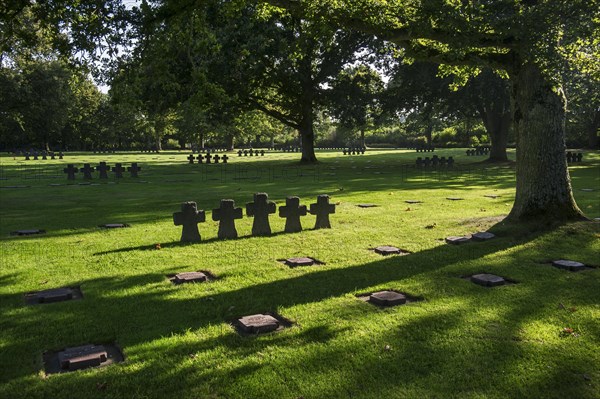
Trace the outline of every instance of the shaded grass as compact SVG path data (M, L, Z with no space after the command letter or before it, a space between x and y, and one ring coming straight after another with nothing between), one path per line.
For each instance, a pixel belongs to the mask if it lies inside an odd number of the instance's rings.
M325 152L318 168L295 166L296 154L271 154L263 159L233 159L223 177L224 166L184 165L185 154L110 156L110 162L143 160L142 185L127 178L115 185L48 187L61 179L26 179L13 161L2 158L3 186L25 181L31 189L1 189L0 346L0 397L22 398L86 397L265 398L482 397L597 397L600 389L600 320L598 270L572 274L541 263L554 258L567 258L598 265L600 229L597 223L570 224L551 231L531 231L530 226L493 228L499 239L452 248L441 241L444 237L493 227L509 212L514 196L514 172L510 166L492 167L475 163L455 151L443 151L440 155L454 155L461 164L454 171L432 172L413 170L415 153L404 151L375 151L359 158ZM172 215L183 201L194 200L208 212L222 198L234 198L240 207L257 191L265 191L282 206L286 195L300 195L304 203L312 203L318 194L327 193L339 204L332 218L333 229L250 238L251 218L238 221L239 240L216 241L217 224L211 221L200 225L203 244L179 245L180 229L172 225ZM118 342L124 349L126 362L117 366L41 378L41 351L94 342ZM242 315L274 310L295 323L280 333L253 338L240 338L227 322ZM599 191L582 193L579 188L600 187L598 154L587 154L587 162L572 169L576 200L589 217L600 217ZM24 308L23 292L65 285L81 285L85 300ZM355 295L381 289L395 289L425 300L390 309L380 309L358 300ZM165 277L171 272L208 269L221 279L207 284L172 286ZM515 279L519 284L486 290L458 277L479 272L490 272ZM298 255L313 256L327 263L322 267L289 269L275 260ZM414 253L409 256L382 258L367 249L384 244L395 245ZM26 238L6 237L10 230L31 227L48 228L46 236ZM129 229L103 230L94 226L112 222L132 223ZM271 223L274 232L283 231L284 220L273 216ZM360 209L357 203L377 203L378 208ZM564 327L573 328L577 335L561 336ZM302 221L306 229L315 221L310 215ZM405 204L406 199L422 199L423 204ZM448 196L463 196L464 201L446 201ZM483 198L483 194L499 194L498 199ZM81 164L88 155L74 157Z

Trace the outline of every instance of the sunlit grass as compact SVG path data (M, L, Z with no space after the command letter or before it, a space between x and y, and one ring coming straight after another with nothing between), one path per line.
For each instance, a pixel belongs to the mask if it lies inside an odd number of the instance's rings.
M497 224L509 212L514 196L514 170L511 165L493 166L465 156L463 150L441 150L439 156L453 155L458 161L454 170L418 171L411 167L416 157L432 155L383 150L349 157L337 152L321 152L319 167L297 167L298 154L275 153L256 158L231 156L229 165L186 165L186 153L93 155L78 153L61 161L22 161L1 157L0 187L26 185L30 188L0 189L0 398L96 397L101 398L229 398L522 397L595 398L600 391L600 270L571 273L550 267L546 261L565 257L600 267L600 223L581 223L562 226L552 231L530 231L528 226L508 229ZM304 232L283 235L284 219L271 216L272 237L249 237L253 219L245 217L237 223L240 240L217 241L217 224L209 217L221 198L233 198L242 208L258 191L265 191L281 207L287 195L300 195L303 205L315 202L317 194L329 194L337 207L330 230L312 230L314 215L303 218ZM125 352L124 364L43 378L41 351L101 342L117 342ZM128 177L117 183L94 186L68 185L62 170L65 164L102 161L142 163L141 184ZM571 168L575 198L588 217L600 217L600 154L586 154L584 163ZM238 316L269 311L277 312L294 323L290 329L259 337L239 337L228 323ZM203 243L179 245L180 228L173 225L172 215L184 201L196 201L207 213L207 222L199 225ZM80 284L84 300L29 307L22 306L24 292ZM381 309L359 300L355 296L382 289L394 289L423 299L400 307ZM174 286L167 281L166 274L207 269L220 279L206 284ZM444 244L443 237L494 228L499 237L493 241L455 247ZM519 283L489 290L459 277L486 271L510 278ZM323 266L291 269L276 261L293 256L312 256L327 263ZM411 252L409 256L384 258L369 250L377 245L394 245ZM39 237L8 237L10 230L41 227L49 232ZM132 224L128 229L102 230L96 225L115 222ZM377 208L359 209L359 203L377 203ZM564 327L572 328L576 334L562 334ZM422 204L406 204L404 200L422 200ZM463 201L447 201L446 197L462 197Z

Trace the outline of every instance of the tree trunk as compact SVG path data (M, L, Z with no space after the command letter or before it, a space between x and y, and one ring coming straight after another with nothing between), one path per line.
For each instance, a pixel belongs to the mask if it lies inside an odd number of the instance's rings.
M495 104L488 104L478 106L478 111L490 138L491 144L490 155L488 161L493 162L504 162L508 160L506 149L508 138L511 116L510 112L502 107L495 106Z
M361 128L360 133L360 145L362 148L366 148L365 141L365 129L363 128Z
M302 148L302 152L301 163L316 163L317 161L314 149L314 132L312 123L312 119L310 122L303 123L299 132L301 139Z
M519 221L534 219L541 221L568 220L578 220L585 218L574 201L565 153L565 127L566 101L561 88L554 85L545 78L539 68L532 64L523 64L513 78L513 120L517 138L516 191L516 198L508 220Z
M600 110L596 110L593 116L592 123L588 127L588 148L593 149L597 149L599 144L599 140L598 135L600 128Z
M227 149L231 151L234 150L234 134L231 134L227 135L227 144L226 142Z
M426 141L428 146L431 147L433 146L432 138L433 126L431 122L431 119L430 119L426 122L427 124L424 134L425 134Z

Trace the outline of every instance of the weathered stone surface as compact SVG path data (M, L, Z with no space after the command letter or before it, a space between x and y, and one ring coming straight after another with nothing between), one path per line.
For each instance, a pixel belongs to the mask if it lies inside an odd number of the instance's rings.
M402 294L392 291L382 291L373 293L369 297L369 301L374 304L381 306L394 306L406 303L406 296Z
M506 283L505 279L499 276L491 274L477 274L472 276L471 277L471 281L474 283L482 286L491 287L503 285Z
M335 204L329 204L330 197L327 195L319 195L317 198L317 203L310 204L310 208L309 212L313 215L316 215L315 229L327 228L331 228L330 220L329 219L329 215L335 213Z
M374 251L379 254L384 256L397 254L401 254L402 252L399 248L391 246L379 246L375 248L374 247Z
M40 303L49 303L65 301L73 299L74 294L73 289L69 288L58 288L54 289L51 289L40 291L31 295L32 299Z
M291 267L306 266L311 266L315 264L315 260L313 258L307 257L296 257L294 258L289 258L285 260L285 264Z
M253 315L247 316L238 319L238 326L242 332L249 334L256 334L269 332L277 330L280 326L280 322L274 317L270 315L266 314L257 314Z
M445 199L452 201L459 201L464 199L460 197L459 197L448 197Z
M273 202L268 200L268 193L254 193L254 201L246 204L246 212L249 217L254 217L252 231L252 236L266 236L271 235L271 230L269 220L269 214L272 214L276 212L276 204Z
M94 168L89 165L91 164L87 163L85 164L84 164L83 168L80 168L79 171L83 173L83 178L86 179L92 179L92 174L94 170Z
M67 175L67 179L70 180L75 180L75 175L78 171L78 167L77 169L73 164L68 164L66 168L63 169L64 173L68 174Z
M102 228L112 229L119 228L123 228L130 227L130 225L129 224L117 223L109 223L107 224L103 224L98 226Z
M125 170L121 163L116 163L112 170L115 174L115 178L121 178L123 177L123 173Z
M99 170L99 178L102 179L108 179L108 173L110 170L110 166L107 165L106 162L103 161L99 163L99 165L95 168L98 172Z
M185 202L181 204L181 211L173 214L173 221L176 226L183 226L180 241L183 242L200 242L201 238L197 224L200 223L205 222L205 210L197 210L197 204L194 202Z
M499 197L499 195L484 195L484 197L495 199Z
M299 197L292 196L286 198L286 205L279 208L279 216L286 218L285 228L285 232L289 233L293 233L302 231L302 227L300 217L307 215L307 207L304 205L300 205L300 201Z
M582 270L586 269L586 268L585 264L579 262L567 260L556 260L552 262L552 265L558 268L571 271L575 271Z
M412 204L418 204L423 202L419 200L418 200L406 200L405 203Z
M470 241L469 237L461 236L450 236L445 239L446 243L454 245L458 245L466 243Z
M204 282L208 280L207 275L202 272L183 272L175 275L173 279L173 283L179 284L197 282Z
M357 206L361 208L369 208L378 207L378 205L374 204L367 203L365 204L358 204Z
M129 167L126 169L130 172L130 176L133 178L137 178L139 176L138 173L143 169L136 163L132 163L130 167Z
M83 346L68 348L58 353L58 358L61 369L71 371L100 366L102 363L107 361L108 354L103 345L85 345Z
M235 208L235 201L231 199L223 199L220 204L220 208L216 209L213 209L212 217L213 221L219 221L218 237L221 239L232 239L237 238L238 234L235 225L235 220L243 218L243 212L242 208Z
M479 232L472 234L471 238L475 241L485 241L490 240L496 237L493 233L485 232Z
M45 234L46 232L45 230L35 229L25 229L23 230L19 230L11 232L10 235L15 236L23 236L34 235Z

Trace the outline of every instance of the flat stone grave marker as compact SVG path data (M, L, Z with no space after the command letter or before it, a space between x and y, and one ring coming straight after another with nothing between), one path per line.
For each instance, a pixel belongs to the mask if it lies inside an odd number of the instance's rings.
M78 171L78 167L77 169L73 164L68 164L68 166L67 167L63 169L63 172L67 174L67 179L70 180L75 180L75 175Z
M103 367L115 363L124 361L124 356L116 344L89 344L80 346L67 348L59 351L48 351L43 354L43 360L46 374L51 374L75 371L95 367Z
M91 167L89 163L85 163L83 167L78 170L83 173L83 178L86 179L91 180L92 178L92 174L94 170L95 169Z
M199 271L195 272L183 272L175 274L169 275L167 276L172 283L176 285L184 284L189 283L200 283L210 281L215 279L213 275L206 271Z
M452 201L459 201L464 199L460 197L459 197L448 197L445 199Z
M494 287L504 285L508 282L503 277L492 274L486 273L481 274L476 274L471 276L470 281L478 285L486 287Z
M23 230L18 230L11 232L10 233L11 236L25 236L36 235L45 234L46 232L45 230L41 229L25 229Z
M381 291L373 293L369 296L369 302L379 306L384 306L386 307L400 305L406 303L406 296L400 293L392 291Z
M256 314L242 317L234 321L233 325L240 334L245 335L253 335L262 334L270 332L282 330L284 328L291 326L291 323L280 316L272 313L266 313L262 314Z
M133 178L137 178L138 176L139 171L143 170L141 169L143 168L139 167L137 163L132 163L130 167L129 167L126 169L130 172L130 176Z
M234 239L238 236L234 220L243 218L243 212L242 208L235 208L235 201L231 199L223 199L220 203L220 208L213 209L212 216L213 221L219 221L218 239Z
M1 187L0 188L7 189L16 189L25 188L29 188L32 186L24 185L13 185L9 186L5 186Z
M117 223L111 223L107 224L102 224L97 226L101 228L111 229L122 228L127 228L131 226L129 224Z
M406 200L403 202L410 204L418 204L423 202L419 200L418 200Z
M590 269L589 267L588 267L584 264L580 262L568 260L554 260L556 261L552 261L552 265L555 267L565 270L572 271L578 271Z
M96 165L96 169L99 173L99 178L102 179L108 179L108 171L110 171L110 166L107 165L106 162L102 161L97 167Z
M287 219L286 220L284 231L287 233L293 233L302 231L302 227L300 217L306 216L307 212L307 207L304 205L300 205L300 197L291 196L286 198L286 205L279 208L279 216Z
M495 238L496 237L493 233L487 232L478 232L471 235L471 239L474 241L479 241L479 242L483 241L487 241Z
M581 191L586 192L592 192L596 190L589 188L584 188L582 189L581 190Z
M330 197L327 195L319 195L317 198L317 202L310 205L309 213L316 216L316 221L314 229L331 228L330 220L329 219L329 215L335 213L335 204L329 204Z
M378 205L374 204L367 203L363 204L358 204L357 206L361 208L369 208L378 207Z
M65 301L82 299L83 295L79 287L64 287L60 288L50 289L34 292L26 293L24 297L26 305L32 305L52 303Z
M183 242L200 242L201 238L197 224L200 223L205 222L205 210L198 210L196 202L185 202L181 204L181 211L173 214L173 221L176 226L183 226L180 241Z
M495 195L489 194L491 195L484 195L484 197L488 198L495 199L499 197L499 195Z
M246 212L248 217L254 217L252 229L252 236L266 236L271 235L271 230L269 220L269 214L272 214L276 212L276 204L273 202L268 200L268 193L254 193L254 202L248 203L246 205Z
M391 307L405 304L422 300L422 298L413 297L405 293L399 292L395 290L384 290L363 294L356 295L357 298L363 301L371 304L381 308Z
M281 259L278 261L292 268L297 267L319 265L324 265L325 263L311 257L291 257L293 258Z
M409 253L408 252L396 247L384 245L385 246L379 246L374 248L373 251L379 254L384 256L393 255L406 255Z
M456 245L458 245L466 243L470 241L470 238L466 236L452 236L445 238L445 242L449 244Z

